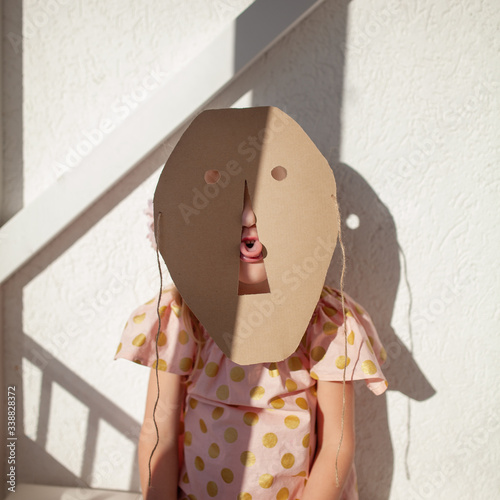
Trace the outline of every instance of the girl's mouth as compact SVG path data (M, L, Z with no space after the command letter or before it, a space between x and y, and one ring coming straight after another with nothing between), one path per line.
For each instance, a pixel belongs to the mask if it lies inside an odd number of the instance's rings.
M258 238L245 237L241 239L240 250L240 259L244 262L253 262L253 263L261 261L263 258L262 250L263 248Z

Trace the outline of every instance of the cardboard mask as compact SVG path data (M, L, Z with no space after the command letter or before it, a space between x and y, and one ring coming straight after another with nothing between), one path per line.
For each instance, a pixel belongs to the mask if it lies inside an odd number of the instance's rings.
M158 240L160 251L180 294L225 355L238 364L273 362L285 359L295 351L307 327L319 298L336 242L338 232L336 190L333 174L326 160L304 131L291 117L275 107L207 110L196 117L184 133L168 159L159 180L154 197L154 209L156 222L160 212ZM246 187L253 207L259 239L263 246L264 262L270 293L238 295L243 200ZM205 173L214 169L218 174L206 183Z

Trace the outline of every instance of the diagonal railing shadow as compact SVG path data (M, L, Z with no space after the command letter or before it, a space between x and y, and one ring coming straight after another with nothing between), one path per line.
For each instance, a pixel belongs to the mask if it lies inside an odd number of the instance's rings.
M134 457L133 473L131 477L130 489L137 489L137 485L132 478L137 475L138 468L137 459L137 440L141 426L119 407L107 398L102 395L84 380L68 368L34 340L24 335L23 357L35 363L41 369L42 377L41 391L36 442L39 448L45 449L49 426L49 422L52 394L52 387L55 382L69 393L88 409L88 413L82 465L79 477L84 486L88 486L86 478L92 478L96 456L98 424L103 421L127 438L133 443L135 448Z

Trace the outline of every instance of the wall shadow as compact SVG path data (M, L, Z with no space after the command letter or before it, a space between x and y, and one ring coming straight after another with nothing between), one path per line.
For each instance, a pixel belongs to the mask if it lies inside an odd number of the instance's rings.
M2 80L1 85L3 150L1 195L0 218L0 224L4 223L19 211L23 206L24 179L23 174L24 163L23 152L23 41L23 3L15 0L4 0L2 7Z
M346 253L347 267L345 285L346 292L356 298L370 314L388 354L388 359L382 367L389 383L389 390L398 391L415 401L422 401L431 397L435 392L417 365L411 353L391 326L394 305L400 282L405 278L400 265L400 248L398 244L396 228L392 215L363 177L347 165L338 162L333 168L337 183L339 204L342 215L342 232ZM360 498L389 499L394 466L393 451L388 423L387 395L375 397L360 384L356 388L356 418L357 452L356 461ZM337 247L327 277L328 283L338 288L342 264L341 249ZM408 412L406 447L411 447L411 420ZM359 226L354 229L349 227L353 215L359 219ZM408 330L400 334L406 338L411 331L411 322ZM405 342L411 346L411 338Z
M331 0L324 3L303 22L310 38L301 36L301 24L266 55L266 65L254 87L252 106L275 105L284 110L300 124L327 158L336 176L339 204L343 218L342 232L347 255L347 273L345 290L364 306L372 317L389 356L383 370L389 381L389 390L399 391L414 400L422 401L436 393L418 367L409 351L390 325L401 276L399 247L393 217L366 181L352 168L338 161L342 135L341 116L345 58L346 28L348 21L348 0ZM394 467L394 456L388 421L387 395L376 397L358 383L356 387L356 408L357 442L356 461L360 499L389 499ZM327 283L338 288L341 266L339 249L337 247L327 277ZM353 231L346 226L346 217L353 213L359 217L359 227Z

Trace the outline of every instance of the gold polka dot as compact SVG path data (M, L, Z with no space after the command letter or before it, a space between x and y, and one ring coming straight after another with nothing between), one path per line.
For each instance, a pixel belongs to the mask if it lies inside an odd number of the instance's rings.
M245 424L251 426L252 426L258 423L259 418L257 414L253 412L246 412L244 415L243 419Z
M139 324L143 322L146 316L146 313L145 313L138 315L134 316L133 321L134 323Z
M148 305L154 302L155 301L157 301L157 297L153 297L153 298L144 304L144 305Z
M179 333L178 339L181 344L183 345L187 344L189 340L189 336L187 332L185 330L181 330Z
M252 496L248 493L244 492L238 495L237 500L252 500Z
M262 440L263 444L266 448L272 448L276 445L278 441L278 436L274 433L267 433L263 436Z
M321 346L315 346L311 351L311 358L315 361L320 361L325 356L326 352L326 350Z
M298 427L300 423L300 419L296 416L290 415L292 416L287 416L284 420L286 427L291 428L289 429L294 429Z
M142 365L142 361L138 359L135 359L133 362L137 364ZM154 369L156 365L156 362L154 362L152 366Z
M290 357L288 360L288 366L291 372L292 371L296 371L301 369L302 367L302 363L299 357L293 356L295 357Z
M211 458L216 458L219 456L220 452L219 446L215 443L212 443L209 447L208 453Z
M315 397L317 396L317 390L316 385L312 385L314 386L311 386L309 390L311 394Z
M384 382L387 389L388 386L388 382L386 380Z
M353 317L353 315L351 311L349 309L345 308L345 314L349 317Z
M323 331L325 334L326 335L331 335L336 334L338 328L337 324L336 326L333 322L325 322L323 325Z
M202 358L200 357L198 360L198 361L196 369L203 369L204 365L204 362Z
M289 490L285 487L281 489L280 489L276 497L277 500L288 500L289 498Z
M182 358L179 364L179 367L181 370L186 372L190 370L192 366L193 361L191 358L185 357L186 358Z
M203 419L200 419L199 422L200 428L203 433L205 433L207 432L207 428L206 424Z
M214 362L209 362L205 367L205 371L206 375L210 377L214 377L217 375L219 368L219 366Z
M240 459L241 463L245 466L252 466L255 464L256 460L255 454L249 451L245 451L240 455Z
M158 362L158 370L165 371L166 371L167 367L167 364L165 360L161 359L159 359ZM157 362L155 360L152 366L153 369L156 369Z
M160 315L161 317L167 308L167 306L161 306L158 311Z
M261 386L254 386L250 391L250 397L255 400L257 400L261 399L265 392L265 389Z
M145 342L146 338L146 335L142 333L141 333L134 338L132 342L133 345L138 347L142 346Z
M351 358L347 357L347 364L345 361L345 356L341 355L343 356L338 356L335 362L337 368L340 369L344 369L344 367L349 365L350 363L350 359Z
M306 400L306 399L299 397L301 398L297 398L295 402L296 402L297 406L299 406L301 409L306 410L308 409L308 404Z
M365 374L372 375L376 373L377 371L376 365L370 360L367 360L363 362L361 366L362 370Z
M387 359L387 353L385 349L386 348L382 348L380 352L380 358L382 362L385 362Z
M271 377L275 377L279 376L279 371L275 362L271 363L268 369L269 370L269 374Z
M236 429L232 427L230 427L225 430L224 434L224 438L226 442L231 443L235 442L238 438L238 434Z
M292 477L306 477L306 471L302 471L297 474Z
M234 474L233 473L230 469L226 468L223 468L221 471L221 476L224 482L229 484L230 483L232 482L234 478Z
M197 497L195 495L191 494L188 495L188 500L197 500Z
M284 400L280 398L276 398L272 400L271 400L270 404L276 409L281 409L285 404Z
M338 311L335 308L327 306L325 306L322 308L326 315L330 317L332 317L336 315Z
M226 400L229 396L229 389L227 385L222 385L217 388L216 393L217 398L221 400Z
M196 398L191 398L189 402L189 406L193 409L195 409L198 403L198 400L194 399Z
M182 482L186 484L190 483L189 482L188 474L186 473L185 473L182 478Z
M160 332L159 337L158 335L158 340L157 345L160 346L160 347L165 345L167 341L167 338L164 332Z
M207 484L207 492L210 497L214 497L216 496L218 492L218 488L215 482L211 481L210 480Z
M224 412L224 408L220 407L216 407L212 412L212 417L214 420L218 420L222 415Z
M171 308L175 315L178 317L180 316L181 307L179 305L172 303L171 306Z
M120 342L117 348L115 355L119 353L122 347L122 343Z
M274 477L270 474L264 474L259 477L259 484L261 487L266 489L271 487L273 483L274 479Z
M235 367L233 367L230 372L230 378L235 382L239 382L243 380L245 376L245 372L243 368L239 366Z
M355 308L358 313L359 314L363 315L364 313L363 309L357 304L355 304Z
M286 382L286 387L289 392L293 392L294 391L297 389L297 383L290 379L287 379Z
M284 454L281 460L281 462L282 466L286 469L293 467L295 460L295 459L294 455L290 453L285 453L287 454Z
M317 374L313 371L310 372L310 377L315 380L319 380L319 378Z
M195 466L197 470L202 471L203 471L205 467L204 462L202 458L198 456L196 456L195 461Z
M310 435L308 432L304 437L302 441L302 443L303 447L307 448L309 446L310 442Z
M355 344L354 343L355 336L354 331L351 331L347 338L347 342L351 345Z
M192 434L190 431L186 431L184 435L184 444L188 446L190 446L192 443Z

